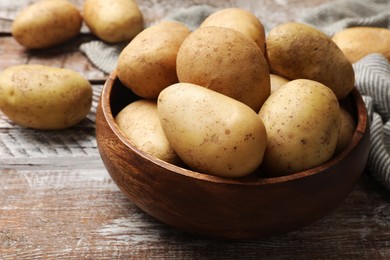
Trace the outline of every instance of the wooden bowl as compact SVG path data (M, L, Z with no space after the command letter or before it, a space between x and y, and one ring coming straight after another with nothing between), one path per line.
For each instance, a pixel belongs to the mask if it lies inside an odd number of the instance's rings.
M105 166L112 178L123 193L138 207L151 216L169 225L188 232L210 236L234 239L262 237L280 234L298 229L320 218L338 205L349 193L363 172L369 152L369 128L366 108L358 90L354 89L344 102L356 119L357 127L352 141L346 149L326 163L311 169L287 176L271 178L255 177L251 178L231 179L206 175L170 164L149 155L139 150L121 133L114 120L115 115L129 103L139 98L119 82L114 71L109 77L102 91L97 111L96 132L98 148Z

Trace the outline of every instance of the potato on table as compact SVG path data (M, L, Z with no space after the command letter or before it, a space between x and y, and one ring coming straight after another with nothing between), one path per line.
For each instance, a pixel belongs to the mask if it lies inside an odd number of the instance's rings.
M92 101L92 89L90 84L83 76L76 72L68 69L55 68L39 65L19 65L8 68L0 73L0 109L11 121L22 126L39 129L60 129L72 126L84 119L91 109Z
M45 0L41 0L29 6L20 12L15 19L12 25L12 34L16 41L27 48L32 49L39 49L51 47L62 43L73 38L79 34L82 23L82 18L78 9L67 0L55 0L49 1Z
M384 55L390 62L390 30L386 28L366 27L351 27L343 30L333 35L332 39L352 64L369 54L378 53Z
M83 16L85 21L91 32L104 41L111 43L116 43L131 40L140 32L144 29L143 15L137 4L134 0L85 0L83 7Z

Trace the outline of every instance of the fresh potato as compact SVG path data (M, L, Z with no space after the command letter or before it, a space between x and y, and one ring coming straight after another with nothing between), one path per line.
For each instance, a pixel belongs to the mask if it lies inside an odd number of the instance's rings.
M335 34L332 39L341 50L351 63L354 63L362 58L367 55L373 53L379 53L383 55L390 61L390 30L385 28L367 27L354 27L345 29Z
M46 0L41 0L29 6L20 12L15 19L12 25L12 35L18 43L29 49L38 49L51 47L63 43L79 34L82 23L82 18L80 13L74 5L65 0L54 0L50 1Z
M261 50L263 54L265 50L265 32L264 27L260 20L251 12L240 8L227 8L218 11L212 14L203 21L200 27L211 26L219 26L228 28L236 30L242 33L250 38L255 41L255 42Z
M226 95L239 101L251 107L254 111L258 112L261 106L270 94L270 76L268 66L264 57L260 50L254 42L241 33L229 28L211 26L207 26L198 29L189 35L184 41L177 55L177 74L180 82L191 83L202 86Z
M356 124L355 121L352 116L345 108L341 107L340 110L341 114L341 127L336 148L335 154L339 154L341 152L348 146L351 141L354 134L356 128Z
M158 98L158 112L161 125L166 136L175 151L184 162L193 169L206 174L228 177L238 177L247 175L256 170L262 161L266 143L266 132L263 124L256 112L246 105L227 96L200 86L188 83L179 83L170 86L162 91Z
M270 74L270 75L271 93L275 92L278 89L283 85L290 81L289 80L282 77L278 75L272 74Z
M83 8L83 16L85 21L91 32L101 39L107 42L114 43L128 41L132 39L143 30L144 24L143 15L135 1L131 0L85 0Z
M177 165L180 164L180 159L174 151L165 136L160 124L157 109L157 105L155 100L147 100L143 99L131 103L120 111L115 118L116 123L125 136L137 147L141 150L164 161Z
M266 40L266 51L271 73L276 74L291 80L298 79L310 79L321 83L332 89L339 100L347 96L354 87L354 71L352 65L330 37L318 30L308 25L293 22L290 22L274 27L269 33Z
M19 65L8 68L0 73L0 110L11 120L15 123L25 127L41 129L59 129L69 127L76 124L86 117L90 110L92 102L92 89L90 84L85 78L75 71L59 68L55 68L39 65Z
M281 176L290 174L305 170L317 166L331 158L335 150L340 129L340 110L338 101L335 95L329 88L322 84L311 80L299 79L288 82L269 97L260 110L259 115L265 125L268 137L266 149L264 156L263 165L266 173L270 176Z
M184 24L172 21L166 21L147 28L135 37L121 52L118 60L117 71L117 75L121 82L139 96L145 98L157 98L161 90L170 85L178 82L176 71L176 59L179 48L186 37L189 35L190 31Z

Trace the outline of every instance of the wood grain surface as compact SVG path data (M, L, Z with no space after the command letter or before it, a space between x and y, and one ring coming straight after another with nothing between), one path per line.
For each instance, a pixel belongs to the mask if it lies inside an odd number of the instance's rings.
M217 259L390 259L390 194L366 173L348 197L334 210L318 221L298 231L275 237L264 239L237 241L219 240L191 235L169 227L150 217L134 206L119 190L109 176L103 165L96 146L95 131L95 116L97 100L107 75L95 68L79 50L80 44L94 38L84 26L79 37L58 47L40 51L27 51L15 42L10 33L11 23L18 12L34 0L0 0L0 72L11 65L34 63L74 69L90 80L94 90L94 105L88 117L77 126L62 131L37 131L16 126L0 113L0 259ZM148 24L182 8L197 4L208 4L218 7L238 6L252 9L269 27L282 22L296 20L310 8L327 0L268 0L258 1L230 0L226 1L196 0L177 1L171 0L137 0ZM80 9L83 0L72 0Z

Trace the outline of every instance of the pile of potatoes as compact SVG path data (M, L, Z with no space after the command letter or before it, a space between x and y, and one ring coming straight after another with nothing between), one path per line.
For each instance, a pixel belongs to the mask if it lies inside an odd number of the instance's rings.
M61 68L57 68L35 64L11 66L0 73L0 110L11 120L15 123L25 127L49 130L66 128L76 124L86 117L92 107L92 88L88 80L75 71ZM66 0L42 0L30 5L19 13L12 24L12 35L18 43L28 49L42 50L65 43L79 34L84 20L91 32L104 41L111 43L116 43L130 40L143 30L144 26L142 13L135 2L131 0L85 0L82 14L73 4Z
M356 127L354 119L339 103L354 89L354 73L351 63L330 37L318 30L305 24L290 22L274 27L266 37L261 21L251 12L238 8L226 8L211 14L193 33L182 23L171 21L161 22L145 29L136 36L120 54L116 71L117 76L123 85L131 89L141 99L131 103L118 113L115 118L117 125L133 144L141 150L167 162L192 169L201 173L224 177L244 177L259 170L270 177L288 175L320 165L345 148L351 139Z

